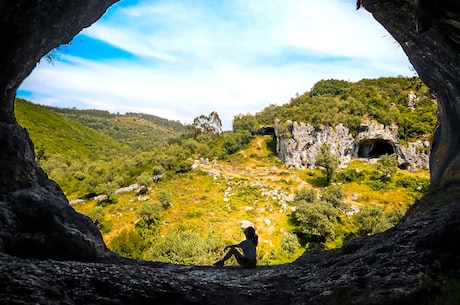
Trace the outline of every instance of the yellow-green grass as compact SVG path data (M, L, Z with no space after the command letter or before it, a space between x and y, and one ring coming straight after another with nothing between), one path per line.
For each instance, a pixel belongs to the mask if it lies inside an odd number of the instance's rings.
M175 229L193 230L205 237L212 233L225 243L235 243L244 237L241 231L239 221L246 220L253 222L260 238L259 252L264 253L278 249L284 233L293 231L295 226L289 221L292 210L283 210L279 201L268 194L276 189L279 193L283 192L292 199L295 191L303 187L316 189L321 195L323 185L316 187L315 182L323 181L323 173L319 170L297 170L287 169L273 154L267 147L271 137L257 137L247 148L234 155L228 160L201 164L201 169L178 175L150 185L148 194L139 196L133 192L114 196L117 202L106 206L105 221L112 223L110 232L102 234L107 244L122 231L134 229L135 223L140 219L136 212L147 202L159 202L158 196L162 191L170 194L171 206L163 211L160 226L157 235L164 236ZM408 190L400 187L387 190L374 190L364 182L353 182L349 183L341 183L347 202L361 208L365 205L379 205L389 210L398 207L406 208L414 202L414 195ZM348 166L367 173L374 171L375 167L365 162L355 161ZM81 213L88 214L95 206L95 202L73 205ZM429 174L425 171L414 173L399 170L397 175L427 178ZM343 225L336 230L350 232L352 225L344 215ZM326 243L327 248L341 247L343 239Z

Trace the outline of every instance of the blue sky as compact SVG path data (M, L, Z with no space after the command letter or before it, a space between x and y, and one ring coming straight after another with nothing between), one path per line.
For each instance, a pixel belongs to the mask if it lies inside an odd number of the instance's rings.
M271 104L285 104L297 93L308 92L317 80L334 78L353 81L384 76L414 76L413 68L399 45L364 9L355 10L355 0L239 0L217 1L206 0L160 1L148 0L142 1L124 0L111 7L100 20L76 36L70 45L61 46L52 64L43 59L19 88L17 95L38 104L85 109L103 109L114 113L143 112L190 124L196 116L217 111L223 121L224 129L229 131L234 116L240 113L254 113Z

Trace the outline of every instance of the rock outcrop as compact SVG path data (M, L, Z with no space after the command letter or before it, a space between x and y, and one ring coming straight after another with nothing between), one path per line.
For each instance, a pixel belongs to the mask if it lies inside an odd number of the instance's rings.
M350 134L349 129L341 124L333 127L328 126L314 127L308 124L289 121L282 124L281 131L279 127L280 121L275 121L275 135L277 139L277 152L280 159L289 167L300 168L314 168L316 161L316 155L320 152L323 145L329 146L330 153L339 159L341 167L346 167L352 159L363 158L368 159L377 158L385 154L396 154L398 161L398 166L403 169L412 170L419 168L428 169L429 165L429 153L430 143L426 141L419 141L402 145L398 142L398 131L396 126L385 126L372 121L368 124L362 124L359 133L354 137Z
M86 0L78 1L56 0L0 0L0 120L1 124L0 169L0 301L4 304L241 304L426 304L459 304L460 252L456 242L460 237L460 193L453 191L460 186L460 106L460 5L457 0L429 1L403 0L358 0L359 4L365 7L400 43L424 82L436 93L439 104L439 126L435 134L430 160L432 192L414 206L405 218L394 228L381 234L347 243L342 249L331 251L310 251L293 264L247 270L181 266L120 260L107 251L94 224L87 218L73 211L58 186L46 178L34 159L33 146L26 132L17 125L14 115L14 96L19 84L31 71L41 57L60 44L67 42L78 32L99 18L115 0Z

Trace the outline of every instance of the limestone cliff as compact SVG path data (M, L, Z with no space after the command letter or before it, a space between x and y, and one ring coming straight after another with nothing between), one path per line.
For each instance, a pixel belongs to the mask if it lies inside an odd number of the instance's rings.
M403 169L414 170L417 168L428 169L429 165L429 152L430 144L426 141L418 141L402 145L398 140L398 133L397 126L385 126L372 121L367 124L362 124L357 136L353 137L347 128L341 124L333 127L328 126L314 127L308 124L288 121L282 123L276 120L275 125L275 134L277 141L277 151L279 158L289 167L300 168L315 168L316 156L320 151L323 145L327 145L331 153L339 159L341 167L346 167L350 160L359 158L370 159L374 159L386 154L396 154L398 161L398 166Z

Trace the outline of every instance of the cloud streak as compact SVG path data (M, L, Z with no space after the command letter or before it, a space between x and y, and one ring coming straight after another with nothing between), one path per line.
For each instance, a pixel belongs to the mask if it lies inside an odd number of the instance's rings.
M407 58L386 31L363 10L355 11L353 1L276 1L235 1L197 1L192 3L179 1L145 1L141 2L123 1L99 21L76 37L66 54L52 66L42 62L21 86L17 96L24 96L37 103L66 107L105 109L114 112L145 112L188 123L196 116L217 111L223 120L224 129L230 129L233 116L239 113L253 113L272 103L284 104L297 93L308 91L315 82L321 79L335 78L355 81L364 78L372 78L382 76L413 75Z

